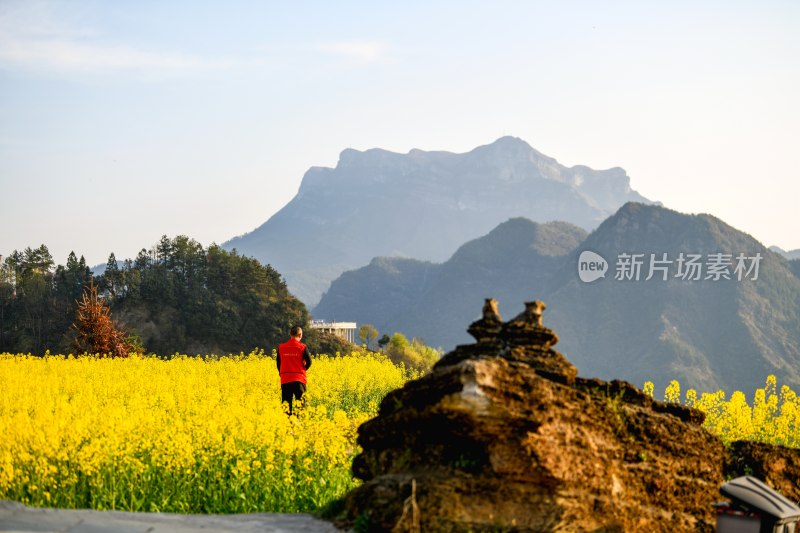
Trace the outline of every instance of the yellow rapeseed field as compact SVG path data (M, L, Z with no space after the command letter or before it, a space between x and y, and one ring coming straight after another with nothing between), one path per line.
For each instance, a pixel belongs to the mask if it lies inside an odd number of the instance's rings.
M350 470L358 425L374 414L381 399L389 391L401 386L410 376L382 356L374 354L316 358L309 372L309 385L303 410L289 418L279 404L280 386L274 357L253 354L209 359L181 356L166 360L144 357L124 359L0 354L0 498L41 506L202 513L310 511L326 504L355 486Z
M0 355L0 498L37 506L197 513L272 512L310 511L322 507L355 486L350 470L351 460L358 451L355 438L358 425L375 414L381 398L413 376L378 354L353 354L341 357L317 356L309 373L309 386L304 406L296 416L288 417L279 403L279 382L274 356L255 353L217 358L177 356L169 360L136 356L126 359L60 356ZM689 389L682 401L679 382L673 381L665 390L665 400L695 406L708 415L704 426L727 442L743 439L800 447L800 398L785 384L778 393L776 376L768 376L765 387L756 391L751 406L742 392L734 392L728 401L723 391L701 394ZM643 388L652 395L654 385L648 381Z
M688 389L682 403L698 409L706 414L704 427L721 438L726 444L740 439L782 445L796 448L800 447L800 400L797 395L789 386L783 385L777 393L777 379L773 374L766 378L765 388L756 389L751 407L744 393L740 391L733 392L727 401L725 391L720 391L698 395L696 390ZM679 382L674 380L666 388L664 398L666 402L681 403L681 390ZM653 390L653 382L646 382L643 389L652 396Z

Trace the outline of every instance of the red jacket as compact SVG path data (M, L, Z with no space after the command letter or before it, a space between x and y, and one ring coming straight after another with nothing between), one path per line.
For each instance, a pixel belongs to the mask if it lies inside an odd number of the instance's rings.
M306 345L293 338L279 345L277 353L277 364L280 374L281 384L296 382L306 383L306 371L311 365L310 353Z

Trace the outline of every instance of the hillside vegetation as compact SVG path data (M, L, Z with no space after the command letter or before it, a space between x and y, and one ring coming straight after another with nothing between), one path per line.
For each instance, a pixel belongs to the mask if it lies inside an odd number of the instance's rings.
M136 258L120 262L111 254L103 274L94 278L100 294L110 306L113 319L147 351L166 356L177 352L196 354L247 352L257 347L269 351L285 340L292 325L307 325L309 316L306 306L291 294L280 274L270 266L212 244L207 248L185 236L165 237L148 250L142 249ZM42 354L46 351L70 353L76 332L72 326L78 301L93 275L84 260L71 253L65 266L56 266L46 246L10 254L0 266L0 351ZM313 351L331 353L347 351L347 344L336 338L307 328L306 340Z

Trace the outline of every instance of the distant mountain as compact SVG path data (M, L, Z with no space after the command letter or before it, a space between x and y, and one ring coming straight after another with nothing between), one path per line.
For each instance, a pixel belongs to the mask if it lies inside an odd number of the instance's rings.
M800 249L793 250L789 251L784 250L777 246L770 246L769 249L774 252L779 254L790 260L796 259L800 259Z
M357 322L373 324L378 330L390 334L398 330L423 338L427 343L450 350L457 343L469 342L463 325L474 320L486 297L490 295L499 300L501 310L513 314L524 297L548 291L554 276L562 266L564 256L577 247L587 236L586 231L569 223L557 222L539 224L523 218L515 218L502 223L487 235L463 245L446 263L438 264L403 258L376 258L367 266L343 273L333 284L312 313L316 318L332 320L345 314Z
M402 256L431 261L444 261L463 243L484 234L510 217L522 216L541 222L556 220L568 221L590 231L627 201L648 202L630 187L630 179L622 168L597 171L584 166L566 167L535 150L520 138L505 137L463 154L414 150L405 155L377 149L362 152L347 148L342 152L336 169L313 167L305 174L299 191L293 200L256 230L226 242L223 246L272 265L285 275L290 290L308 305L315 305L332 280L344 271L362 266L377 256Z
M719 388L753 390L772 372L784 382L800 386L800 278L792 271L794 262L770 251L753 238L708 215L687 215L657 206L628 203L587 237L581 229L564 223L537 224L520 218L507 221L485 236L465 244L443 265L408 260L378 259L362 269L346 273L336 280L311 314L318 317L347 313L358 321L373 323L383 332L402 331L408 335L422 336L428 344L451 349L455 344L472 342L463 329L464 321L478 317L484 297L497 297L504 317L520 312L523 301L539 298L548 303L547 323L562 337L557 348L575 362L582 375L626 379L639 385L651 379L662 391L670 379L679 379L683 386L707 391ZM588 250L606 261L605 277L584 283L578 276L579 258ZM625 262L626 254L642 261L638 279L617 279L617 266ZM696 254L701 268L699 281L678 276L681 253L685 260ZM731 279L714 279L714 263ZM743 271L736 271L737 255L742 254ZM650 281L651 253L656 261ZM404 295L398 304L393 295ZM684 260L683 273L690 272Z
M800 278L800 259L793 259L788 262L790 263L789 264L790 268L797 277Z
M558 281L548 297L552 304L552 321L563 340L559 347L580 367L600 376L619 375L640 384L650 375L662 389L672 377L679 379L682 385L708 391L716 388L754 390L771 372L784 382L800 386L800 279L793 275L786 259L770 251L752 237L709 215L686 215L662 207L627 204L599 227L568 258ZM588 249L608 259L610 270L606 278L592 283L582 283L576 275L579 253ZM622 253L644 253L644 263L640 281L614 279L616 265ZM703 270L699 281L676 278L680 253L700 255ZM731 254L730 280L705 279L709 274L708 266L718 253ZM739 281L734 271L738 254L748 257L762 256L758 266L758 279L752 280L753 273ZM671 261L666 282L657 270L650 281L645 281L651 253L659 261L665 252Z

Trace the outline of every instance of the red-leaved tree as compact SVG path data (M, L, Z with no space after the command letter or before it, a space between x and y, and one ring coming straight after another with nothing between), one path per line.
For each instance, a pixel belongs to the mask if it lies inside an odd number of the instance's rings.
M82 301L77 302L76 323L71 324L76 333L73 343L76 353L84 353L99 354L114 357L128 357L128 352L124 331L117 329L111 319L109 306L97 296L97 288L91 279L89 285L85 287L82 296Z

